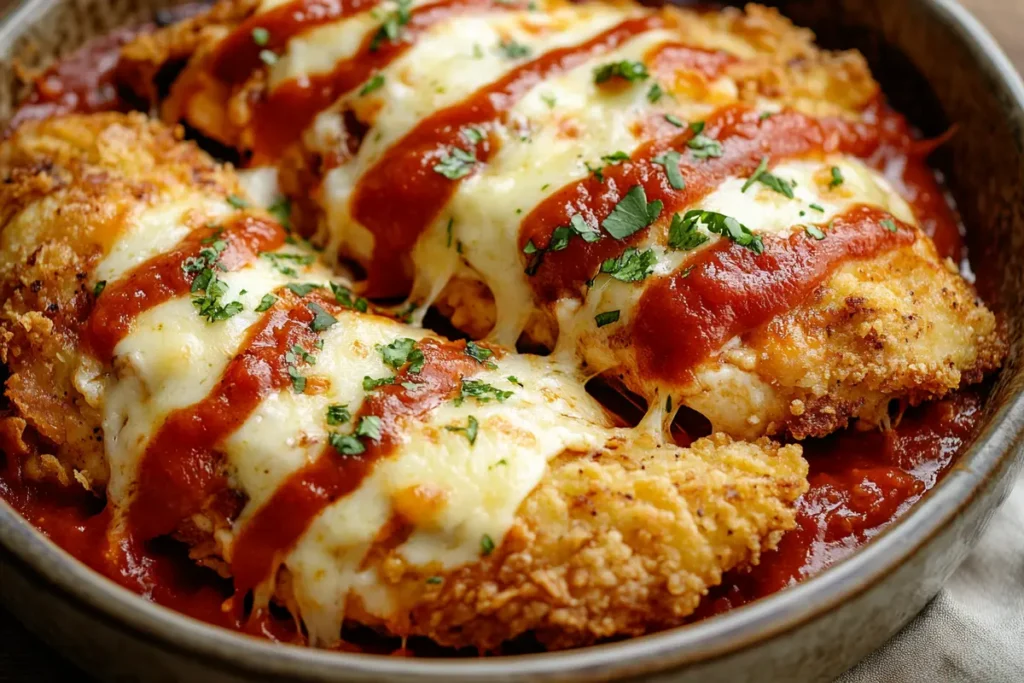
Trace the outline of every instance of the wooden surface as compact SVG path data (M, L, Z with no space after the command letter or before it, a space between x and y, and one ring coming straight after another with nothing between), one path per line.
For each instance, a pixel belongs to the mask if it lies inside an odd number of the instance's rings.
M74 681L85 682L85 677L70 665L65 663L48 648L22 629L13 619L0 610L0 683L44 683ZM1024 72L1024 36L1020 30L1024 25L1024 0L961 0L962 4L972 10L992 32L1017 66ZM0 7L7 3L0 0Z

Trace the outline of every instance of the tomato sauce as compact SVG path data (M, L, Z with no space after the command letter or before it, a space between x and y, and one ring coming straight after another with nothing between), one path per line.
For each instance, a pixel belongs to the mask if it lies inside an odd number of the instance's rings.
M400 38L396 40L380 40L374 31L365 37L361 46L352 57L337 62L331 71L320 74L313 74L284 82L266 94L264 98L254 104L254 122L255 134L253 165L276 161L288 146L296 142L318 113L327 108L340 97L366 81L376 72L385 67L406 52L414 43L417 37L439 23L467 10L483 8L517 10L526 7L522 2L495 0L443 0L410 10L408 22L400 28ZM270 28L272 35L276 29Z
M804 301L839 264L849 259L864 259L915 241L917 233L913 227L901 223L889 214L871 207L858 206L819 227L825 238L817 240L801 229L784 240L765 236L763 255L725 239L699 252L682 271L656 280L645 288L636 309L631 339L636 351L639 371L647 378L678 382L689 381L693 369L734 337L756 328Z
M135 319L143 312L189 291L194 275L185 272L182 266L187 259L196 257L212 240L222 239L227 245L219 259L219 264L227 271L239 268L253 261L260 252L273 250L283 245L286 235L282 228L276 223L248 215L232 222L225 228L206 226L197 229L175 248L141 264L117 281L103 289L96 302L85 328L85 343L99 359L107 361L111 359L118 343L128 334Z
M462 177L453 179L435 171L434 167L456 147L474 156L473 170L487 161L497 149L486 134L524 94L546 78L566 71L621 44L630 38L660 25L659 17L643 17L625 21L579 45L556 49L513 70L496 82L475 92L470 98L428 117L389 149L375 165L362 176L352 198L352 214L376 237L367 280L367 296L399 296L408 292L409 281L402 277L401 260L450 199ZM480 137L476 140L467 136L468 128L474 128Z
M253 411L260 397L290 381L281 359L292 345L312 342L311 314L304 302L282 292L282 300L265 315L206 401L173 414L152 441L143 462L138 503L128 510L130 537L116 539L111 533L111 513L104 501L78 488L22 481L19 464L9 454L0 468L0 495L36 528L86 565L152 601L208 623L282 642L305 641L293 618L275 608L248 615L236 604L236 592L269 577L275 555L291 547L319 509L348 491L388 452L393 435L388 427L398 416L419 414L452 395L467 359L456 344L422 343L427 362L417 379L430 387L420 396L397 384L376 390L359 414L382 417L382 438L360 457L342 460L330 451L295 476L242 531L233 564L235 583L193 564L184 545L160 536L197 508L206 494L222 494L213 447ZM703 602L693 620L724 612L802 581L849 555L893 522L941 479L972 439L982 416L987 387L983 385L905 412L889 431L844 431L827 438L802 442L811 466L810 489L799 502L797 527L751 571L733 572ZM530 240L543 248L553 231L577 211L598 224L630 186L641 183L650 199L663 199L669 211L710 191L726 174L750 174L765 153L777 159L839 149L862 156L895 180L943 256L962 256L961 229L924 157L931 145L914 141L904 120L879 103L867 125L811 120L788 111L763 121L755 113L730 107L709 119L705 133L725 142L726 155L683 170L689 187L684 195L665 184L663 171L650 161L665 149L682 149L693 132L658 128L654 140L625 163L605 169L605 184L590 179L564 187L523 221L520 247ZM727 292L725 303L712 300L708 286L715 277L730 277L737 283L750 273L748 255L727 246L707 250L688 278L669 277L655 296L678 296L717 316L719 335L785 304L820 278L823 267L810 266L812 250L824 248L797 235L773 255L794 279L779 281L770 302L747 312ZM143 264L120 284L114 282L99 298L86 334L92 349L107 359L141 310L189 290L180 263L197 252L209 230L185 241L172 257ZM98 46L89 58L57 65L18 115L21 121L67 111L91 111L119 106L102 87L112 65ZM628 246L605 239L592 245L574 239L572 248L548 255L534 280L537 293L546 300L577 292L603 259ZM372 0L303 0L299 15L286 10L261 16L256 24L269 29L271 50L293 33L371 4ZM897 232L877 232L879 218L856 208L831 227L837 249L863 255L909 241L913 233L901 224ZM236 245L222 256L230 268L280 244L284 234L244 218ZM224 74L232 79L252 64L254 49L244 43L256 25L237 30L235 57L222 57ZM451 144L462 118L452 115L422 137L427 161L440 144ZM382 652L452 655L452 651L359 638L363 650ZM658 329L638 330L638 338L655 356ZM351 89L379 67L338 79L339 87ZM700 69L716 69L713 57L700 56ZM133 303L129 292L146 291L145 304ZM334 305L324 297L315 299L328 310ZM310 111L296 105L296 119ZM109 46L128 38L111 36Z
M427 338L416 345L424 354L424 364L419 373L411 373L408 366L398 373L395 383L379 387L367 396L358 413L352 419L356 425L364 417L379 417L380 436L378 440L364 438L365 452L355 455L342 455L332 446L327 446L317 460L292 475L244 526L236 541L231 565L237 591L242 595L274 575L274 561L280 561L294 545L315 517L330 504L354 491L372 471L376 462L390 454L401 440L400 425L407 419L421 417L456 395L461 385L461 377L472 372L477 362L466 353L465 342L447 343ZM413 390L404 385L411 382L417 385Z

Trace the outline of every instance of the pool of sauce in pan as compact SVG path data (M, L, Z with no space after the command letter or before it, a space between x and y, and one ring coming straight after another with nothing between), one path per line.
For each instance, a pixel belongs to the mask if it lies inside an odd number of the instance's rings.
M803 443L810 466L810 490L798 503L797 528L785 535L776 551L764 553L761 563L750 571L728 573L722 585L712 590L691 620L697 620L729 610L775 592L822 571L870 540L925 494L953 466L959 453L970 443L982 416L987 384L954 393L948 398L905 411L888 431L848 431ZM141 550L130 554L135 561L129 565L115 559L124 555L106 543L109 515L102 500L74 486L66 489L21 480L19 464L8 458L0 462L0 495L33 525L79 560L125 587L171 609L212 624L281 642L302 643L303 635L287 612L274 609L247 619L234 603L232 582L190 562L185 545L162 538L146 542ZM122 101L109 89L110 55L127 36L115 33L51 68L37 80L35 90L15 120L42 118L67 111L96 111L122 108ZM960 225L918 152L916 163L905 164L907 149L882 149L873 160L876 167L900 170L894 180L914 206L924 230L933 237L941 254L959 261L964 257ZM384 638L366 629L346 630L347 649L402 655L477 654L444 650L421 639ZM528 641L506 645L506 653L529 651L534 647ZM85 66L91 63L99 66L90 72Z

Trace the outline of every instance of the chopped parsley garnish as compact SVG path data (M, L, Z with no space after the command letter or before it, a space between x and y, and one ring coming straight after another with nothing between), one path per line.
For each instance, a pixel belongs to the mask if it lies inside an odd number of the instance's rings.
M475 398L478 403L487 403L493 400L503 402L513 395L512 391L501 390L485 382L479 380L463 379L459 395L454 400L455 405L459 406L468 398Z
M747 179L740 192L746 192L754 183L758 182L783 195L790 199L795 198L790 183L767 171L769 160L769 156L763 156L759 165L753 174Z
M442 577L438 576L431 576L426 579L425 583L432 585L437 585L443 583Z
M346 404L333 404L328 406L326 413L327 424L333 426L341 425L347 422L351 419L351 415Z
M298 368L294 366L288 366L287 370L292 383L294 392L299 394L304 393L306 387L307 381L306 377L302 376L299 372Z
M494 366L494 363L488 360L494 355L492 350L480 345L473 341L467 341L465 349L466 354L478 362L490 366Z
M268 213L276 220L288 231L291 227L291 206L290 201L286 198L280 198L268 207Z
M395 384L396 378L392 376L377 378L373 378L368 376L364 376L362 384L364 391L371 391L382 386Z
M624 239L653 223L661 213L663 206L663 201L657 200L648 203L644 189L640 184L631 188L602 223L602 227L615 239Z
M825 211L825 209L821 206L813 203L809 205L809 208L813 210L822 213L826 212Z
M657 83L652 84L647 93L647 98L649 102L654 103L658 102L664 94L662 87Z
M679 117L671 113L663 115L666 121L674 126L682 128L686 125Z
M556 106L557 100L555 96L549 93L547 93L540 96L542 100L548 107L553 109Z
M461 134L465 139L465 140L471 144L478 144L483 141L485 136L479 128L473 127L468 127L461 130Z
M312 254L262 252L260 256L270 261L273 267L280 273L289 277L297 277L298 273L292 264L300 266L306 266L311 265L314 261L316 257Z
M764 121L770 118L774 115L774 113L769 111L763 111L759 116L759 121Z
M495 544L492 538L487 534L483 534L481 541L481 551L482 555L487 556L491 554L495 549Z
M387 15L384 21L372 38L369 48L371 52L376 52L385 40L396 43L400 36L401 28L409 22L410 18L410 7L413 0L397 0L397 5L395 10Z
M467 425L464 427L451 425L446 426L446 430L453 432L463 432L471 445L474 445L478 434L479 427L478 422L474 416L470 415L467 420Z
M447 224L446 229L446 246L451 248L453 239L453 232L454 218L450 217Z
M413 316L420 307L420 302L416 300L409 300L405 307L396 313L395 315L398 320L408 323L412 322ZM457 249L461 254L460 246L462 242L457 242Z
M680 251L689 251L695 249L709 240L709 237L696 229L697 225L696 221L685 222L679 214L675 213L673 216L669 231L668 244L670 248Z
M839 186L843 184L845 180L841 170L839 167L833 166L830 171L831 175L831 179L829 185L829 190Z
M381 437L381 419L376 416L365 416L360 419L355 432L355 436L369 438L375 441L379 441Z
M595 321L598 328L617 322L620 317L620 310L613 310L606 312L600 313L595 316Z
M693 123L690 127L694 135L687 143L688 148L692 151L693 156L698 159L706 159L712 157L721 157L723 153L723 149L720 142L703 134L705 127L705 122L701 121Z
M304 297L316 289L322 288L322 286L314 283L297 283L293 282L287 284L286 288L298 296Z
M384 363L397 371L409 362L409 373L418 374L422 369L425 363L425 358L422 350L415 348L416 340L409 338L399 338L386 345L377 345L376 349L381 353Z
M613 78L620 78L630 82L642 81L648 78L649 74L645 65L643 62L630 60L620 60L622 61L608 63L598 67L594 71L594 81L597 85L603 83Z
M270 36L269 31L265 28L261 27L257 27L252 30L251 35L255 44L261 47L265 46L268 44Z
M674 189L680 190L685 189L686 185L685 180L680 170L681 155L677 151L669 150L653 158L653 163L663 166L670 184Z
M249 205L247 201L237 195L233 194L229 194L226 199L227 203L234 208L239 210L247 208Z
M657 261L657 257L654 250L650 248L642 252L632 247L627 249L618 257L605 260L601 265L600 272L607 274L616 279L625 282L634 282L641 281L651 274Z
M629 155L625 152L620 150L608 155L601 156L601 159L606 163L613 165L629 160Z
M763 253L764 247L760 236L753 233L745 226L734 218L715 212L696 209L687 211L682 220L682 229L689 230L699 224L704 225L708 231L724 236L739 245L747 248L759 255Z
M579 214L576 214L571 217L569 226L574 233L589 243L595 242L602 237L598 229L592 226Z
M513 40L504 40L499 43L498 48L508 59L518 59L526 57L530 55L531 51L529 47Z
M366 299L359 297L354 298L351 290L337 283L331 282L330 287L338 303L347 308L356 310L365 313L368 309L368 302Z
M882 226L886 228L890 232L894 233L898 230L896 223L891 219L884 219L880 221Z
M385 84L385 79L383 75L378 73L370 78L359 91L359 96L364 96L373 92L381 88Z
M255 309L256 312L264 312L270 309L275 304L278 299L275 295L268 293L262 297L260 303Z
M522 383L517 377L513 376L508 376L506 379L511 383L520 387L523 388L524 386Z
M223 321L239 313L244 309L239 301L224 303L221 298L227 293L228 285L217 277L214 270L224 270L219 260L228 243L219 238L219 231L202 242L208 246L203 247L197 256L186 259L182 264L183 273L194 275L190 288L190 292L197 295L192 298L192 302L200 316L205 318L210 322Z
M98 281L94 287L93 294L94 292L94 297L98 298L105 288L107 284L107 280Z
M331 433L328 438L330 444L340 455L347 456L359 455L365 452L366 448L364 444L357 438L351 435L343 435L336 433Z
M439 174L451 180L456 180L464 177L470 174L477 161L475 155L460 148L456 147L445 151L440 161L433 166L433 170Z
M819 241L825 239L826 235L821 229L816 226L812 225L805 225L804 229L807 235Z
M277 62L279 58L277 54L270 50L264 49L259 52L259 57L262 62L268 66L272 66Z
M318 304L314 302L308 302L307 305L310 311L314 313L314 317L310 324L311 331L318 332L325 331L337 323L337 319Z

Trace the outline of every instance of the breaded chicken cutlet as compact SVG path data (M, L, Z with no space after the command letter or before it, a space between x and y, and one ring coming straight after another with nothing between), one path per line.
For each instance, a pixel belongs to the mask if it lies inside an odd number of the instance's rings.
M334 645L346 619L402 636L425 635L442 644L489 649L528 631L552 649L679 625L726 570L753 564L794 524L794 503L806 488L807 467L797 446L736 442L720 434L682 449L617 426L572 373L543 358L524 356L487 344L450 340L384 315L319 262L316 253L267 213L250 205L230 168L221 167L177 133L140 115L95 114L24 123L0 148L0 283L6 299L0 324L0 352L9 372L2 431L6 456L17 460L26 475L90 489L107 497L111 562L149 539L171 534L187 543L194 558L234 580L238 609L251 590L256 611L273 601L289 608L315 645Z
M714 11L639 7L629 3L497 2L305 3L306 13L227 0L188 25L141 39L125 50L124 77L156 101L155 76L172 59L186 62L159 108L165 120L185 122L234 149L253 167L273 167L280 189L293 197L296 214L332 253L357 261L367 276L356 288L370 296L404 296L421 312L431 303L468 335L510 346L521 340L549 349L588 376L600 374L647 400L649 428L658 432L684 406L735 438L824 436L851 423L864 430L887 426L891 408L937 399L997 369L1006 353L1005 334L953 265L932 243L937 224L952 224L923 160L931 146L914 141L904 120L887 108L861 55L818 50L809 31L760 6Z

